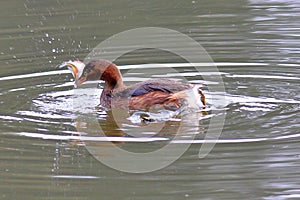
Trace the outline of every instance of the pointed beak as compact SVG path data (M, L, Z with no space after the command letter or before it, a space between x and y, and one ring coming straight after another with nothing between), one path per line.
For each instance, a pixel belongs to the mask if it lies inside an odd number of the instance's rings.
M80 85L86 81L86 77L82 76L80 78L75 80L74 87L76 88Z
M68 62L63 62L62 64L58 66L58 68L62 68L67 67L71 72L75 80L75 88L80 84L84 82L86 80L82 81L84 80L79 80L79 79L82 74L83 70L85 66L85 64L83 62L79 61L66 61Z

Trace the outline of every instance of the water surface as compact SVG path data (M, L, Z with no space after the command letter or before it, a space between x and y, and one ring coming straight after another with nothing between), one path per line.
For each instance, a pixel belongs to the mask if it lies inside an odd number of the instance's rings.
M229 0L225 3L221 1L161 1L143 2L130 0L121 2L101 1L24 1L15 0L2 2L0 15L2 19L0 35L0 64L1 70L0 85L0 149L1 199L201 199L300 199L299 118L300 98L299 94L300 66L299 60L300 12L300 5L298 1L256 1L252 0L244 1ZM178 119L173 119L168 121L162 134L151 137L151 130L128 132L134 134L139 134L136 140L124 136L124 132L138 128L126 117L120 119L123 126L123 130L116 130L115 123L108 120L106 113L96 108L101 90L95 82L89 84L90 88L84 87L74 90L71 75L68 71L54 68L63 61L76 58L82 60L96 45L114 34L130 29L145 26L170 28L186 34L194 39L204 47L218 66L225 88L225 101L222 108L212 104L208 97L209 108L226 117L222 133L214 148L206 158L199 159L198 154L210 121L215 115L203 116L191 121L190 130L178 140L172 140L178 124ZM175 148L182 143L191 145L185 153L173 164L161 170L144 174L130 174L114 170L104 165L92 156L86 147L88 141L96 145L106 145L101 139L87 138L84 143L77 131L80 122L77 117L81 113L93 113L112 135L115 143L121 142L122 148L135 152L148 152L161 147L170 141ZM127 54L117 60L127 84L143 80L148 76L144 72L129 73L135 66L143 66L144 70L154 73L154 77L180 78L177 73L161 74L150 66L154 63L162 63L174 69L190 82L194 83L217 84L204 81L205 76L214 77L213 73L199 74L179 57L167 52L142 50ZM204 86L203 91L211 98L221 98ZM84 104L73 107L76 98L84 99ZM152 125L159 128L165 121ZM100 124L89 124L97 128ZM85 137L96 136L90 133ZM180 43L177 48L184 48Z

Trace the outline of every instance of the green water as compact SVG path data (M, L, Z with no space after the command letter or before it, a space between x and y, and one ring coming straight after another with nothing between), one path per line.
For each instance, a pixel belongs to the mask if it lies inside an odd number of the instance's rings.
M253 0L203 1L81 1L53 1L14 0L1 2L0 47L0 153L0 199L273 199L300 199L299 111L300 99L299 93L300 67L299 59L300 15L300 5L298 1L257 1ZM122 136L132 125L126 118L126 114L119 116L124 129L116 130L115 124L95 108L98 103L101 89L82 88L74 90L69 72L54 68L62 62L71 59L83 60L94 47L104 40L120 32L139 27L160 27L172 29L188 35L203 46L217 65L224 83L226 100L222 108L216 108L216 104L209 107L226 118L220 139L211 152L204 159L199 159L198 154L210 122L215 116L203 117L199 120L191 115L188 132L182 134L181 138L189 147L179 159L167 167L150 173L134 174L122 172L111 168L98 161L86 145L90 143L79 141L77 130L80 125L90 126L97 129L98 123L85 124L78 117L78 113L87 112L98 114L97 118L110 133ZM159 77L163 75L147 64L141 73L128 73L133 67L141 64L164 63L170 66L191 82L201 82L205 76L197 74L192 68L185 65L179 57L167 52L143 50L127 54L117 60L123 74L127 73L126 83L139 82L151 72ZM134 152L148 152L163 146L167 143L159 140L152 142L124 142L120 145L124 149ZM169 140L173 138L178 123L171 120L170 124L159 123L136 133L146 137L155 126L165 125L164 133L159 138ZM105 147L108 142L93 141L89 147ZM73 109L73 99L84 98L83 104ZM172 147L174 151L182 147L173 140ZM204 92L209 96L214 94L205 87ZM129 161L120 159L120 163L125 165ZM184 48L184 44L178 44L177 49ZM175 78L171 72L167 77ZM137 167L144 164L136 162ZM97 88L93 82L92 87Z

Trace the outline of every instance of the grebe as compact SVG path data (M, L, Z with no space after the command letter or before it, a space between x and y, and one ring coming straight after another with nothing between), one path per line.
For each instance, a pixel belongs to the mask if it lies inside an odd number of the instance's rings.
M185 105L199 109L205 108L206 103L204 94L200 88L200 85L186 84L176 81L168 79L152 79L129 86L125 86L123 82L121 72L115 64L109 61L103 59L91 60L87 65L80 61L71 61L65 62L59 66L60 68L64 67L68 67L71 71L74 77L76 87L87 81L101 80L105 81L103 90L100 99L100 105L107 108L128 108L132 110L147 110L154 106L162 107L166 109L175 110Z

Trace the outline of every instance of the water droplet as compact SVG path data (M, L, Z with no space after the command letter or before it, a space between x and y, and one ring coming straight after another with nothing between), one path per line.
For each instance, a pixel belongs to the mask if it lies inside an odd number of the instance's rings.
M57 51L54 49L52 49L52 52L55 53Z

